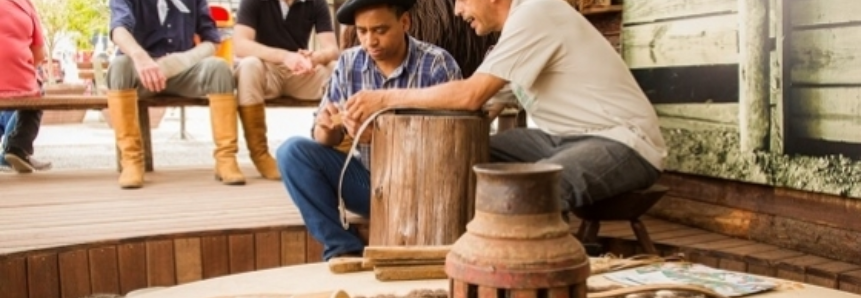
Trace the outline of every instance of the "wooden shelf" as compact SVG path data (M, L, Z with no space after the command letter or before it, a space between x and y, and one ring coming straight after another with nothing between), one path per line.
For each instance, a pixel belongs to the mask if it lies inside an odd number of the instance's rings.
M582 11L581 10L581 14L586 15L585 16L611 13L615 13L622 12L623 6L621 5L612 5L608 6L590 7Z

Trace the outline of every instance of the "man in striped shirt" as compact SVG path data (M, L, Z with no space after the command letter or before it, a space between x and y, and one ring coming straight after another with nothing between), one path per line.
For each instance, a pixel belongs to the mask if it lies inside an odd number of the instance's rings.
M348 131L340 120L340 108L350 96L363 89L418 88L431 86L461 78L461 71L453 57L442 48L414 39L406 33L410 25L410 17L407 12L416 0L349 0L337 13L337 20L342 23L355 26L361 45L342 52L329 82L328 88L316 113L312 134L313 139L295 137L287 140L277 150L276 157L281 176L287 190L300 212L311 235L324 245L324 259L346 255L362 255L363 245L356 232L342 228L338 207L338 190L341 170L348 157L349 146L356 137L356 131ZM370 198L369 145L372 129L366 129L358 139L358 156L352 154L343 183L343 197L347 210L367 218L370 211ZM353 128L359 125L346 125Z

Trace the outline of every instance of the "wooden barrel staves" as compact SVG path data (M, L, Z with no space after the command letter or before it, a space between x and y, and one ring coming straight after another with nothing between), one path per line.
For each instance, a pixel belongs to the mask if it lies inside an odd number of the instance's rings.
M474 214L475 176L471 169L473 165L487 161L489 157L489 123L485 117L477 112L431 111L401 110L380 115L376 120L372 142L371 181L372 188L369 245L376 246L447 245L455 242L465 231L465 227Z

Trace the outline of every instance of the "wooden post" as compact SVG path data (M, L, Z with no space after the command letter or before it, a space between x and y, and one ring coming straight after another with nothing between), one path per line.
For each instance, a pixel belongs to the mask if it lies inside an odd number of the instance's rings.
M770 60L769 35L769 9L768 0L739 0L739 69L740 73L739 80L739 116L740 148L742 152L748 152L768 149L769 140L770 120L769 64Z
M382 246L446 245L454 243L465 231L466 225L473 215L475 190L475 175L472 170L473 165L489 160L489 123L485 117L474 113L438 111L399 112L380 115L376 120L372 146L371 183L371 205L369 246Z

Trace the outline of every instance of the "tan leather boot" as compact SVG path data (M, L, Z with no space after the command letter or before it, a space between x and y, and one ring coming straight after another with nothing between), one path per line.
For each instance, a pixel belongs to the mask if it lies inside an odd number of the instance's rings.
M107 99L110 118L115 135L117 146L120 152L121 173L118 180L120 187L124 189L133 189L143 187L144 166L141 133L138 120L138 98L136 89L127 89L125 90L111 90L107 91Z
M244 185L246 180L239 169L236 159L236 154L238 150L237 141L237 113L237 102L234 93L227 93L225 94L211 94L208 96L211 116L211 122L213 134L213 138L216 148L213 155L216 163L215 172L216 179L228 185Z
M269 153L268 143L266 134L267 130L265 118L265 109L263 104L241 107L239 107L239 114L244 130L244 136L246 141L250 156L256 168L264 178L272 180L280 180L280 173L277 167L275 159Z

